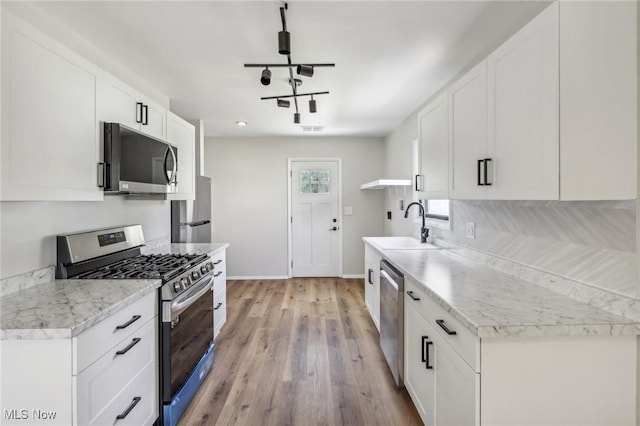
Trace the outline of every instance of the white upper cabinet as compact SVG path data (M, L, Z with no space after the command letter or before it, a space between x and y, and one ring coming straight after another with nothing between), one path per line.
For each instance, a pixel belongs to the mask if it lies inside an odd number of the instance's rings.
M163 106L143 95L139 92L112 76L106 75L100 83L98 101L99 120L103 122L116 122L160 139L167 139L167 110Z
M488 197L492 199L536 199L553 200L559 198L559 109L558 4L554 3L546 9L495 51L487 57L488 95L488 156L483 165L487 169L488 181L483 183L491 186Z
M561 172L560 197L564 200L637 199L638 87L638 3L633 1L582 2L561 2L560 7L560 165Z
M97 83L101 73L100 69L44 34L4 11L2 15L2 93L1 200L103 200L103 191L98 186L98 163L101 157L100 147L99 126L96 108Z
M449 109L450 161L450 188L449 193L451 199L477 199L486 197L484 182L484 163L488 157L487 136L487 84L486 61L484 60L452 85L448 91Z
M449 148L447 95L443 93L437 97L418 114L420 163L420 175L415 177L415 186L419 199L447 199L449 183L449 161L448 154Z
M177 148L177 158L178 162L177 177L177 193L167 195L169 200L195 200L195 127L191 124L169 111L167 114L167 140Z

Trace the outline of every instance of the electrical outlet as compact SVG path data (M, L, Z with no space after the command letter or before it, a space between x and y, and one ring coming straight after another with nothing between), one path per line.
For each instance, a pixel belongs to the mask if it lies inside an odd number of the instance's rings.
M475 239L475 223L471 222L467 222L469 223L466 223L466 237L471 239Z

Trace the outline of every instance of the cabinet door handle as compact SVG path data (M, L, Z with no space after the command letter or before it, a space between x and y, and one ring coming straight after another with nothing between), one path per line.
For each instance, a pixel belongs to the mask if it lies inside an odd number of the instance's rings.
M482 172L481 174L482 162L483 164L484 160L477 160L477 185L480 186L484 186L484 183L482 183L481 178Z
M485 158L484 161L484 184L485 186L489 186L493 185L488 181L488 172L489 162L493 161L492 160L491 158Z
M148 125L148 105L143 105L142 107L143 111L144 115L143 113L142 124L144 125Z
M129 321L123 324L116 326L116 329L121 330L119 329L124 329L126 328L141 318L141 315L134 315Z
M219 309L223 304L222 302L219 302L214 309L214 311Z
M448 328L445 323L444 320L440 319L439 319L435 322L449 335L456 335L457 333L457 332Z
M136 105L136 123L140 123L139 124L143 122L143 105L141 102L137 102Z
M215 276L213 277L217 277L221 275L222 275L223 271L219 271L213 275Z
M429 346L433 344L433 342L427 341L428 337L429 336L422 336L422 362L424 362L426 366L426 369L433 369L433 365L430 365L429 354Z
M373 285L372 278L373 269L368 269L368 283L372 285Z
M123 355L127 353L130 350L137 344L141 341L141 338L133 338L131 343L126 347L116 352L116 355Z
M419 191L423 190L421 188L422 185L420 185L418 184L420 180L418 179L422 176L420 174L416 174L415 177L415 191Z
M216 261L212 264L216 265L222 263L222 260L220 259Z
M406 291L407 295L413 300L415 301L419 301L420 299L419 297L415 296L416 295L412 292L414 291Z
M115 420L121 420L127 417L128 415L133 409L140 401L142 397L135 396L132 401L125 411L117 416Z

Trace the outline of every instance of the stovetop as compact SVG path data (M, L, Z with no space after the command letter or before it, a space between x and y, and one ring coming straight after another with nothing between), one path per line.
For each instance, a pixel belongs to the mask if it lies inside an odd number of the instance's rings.
M206 260L209 256L202 254L158 254L156 255L140 255L124 259L108 265L85 272L71 278L80 279L162 279L164 283Z

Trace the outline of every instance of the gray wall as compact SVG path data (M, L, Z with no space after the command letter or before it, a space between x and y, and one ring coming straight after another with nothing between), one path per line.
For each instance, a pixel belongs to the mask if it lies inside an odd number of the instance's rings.
M37 269L55 265L56 257L55 235L97 228L141 223L146 241L169 236L170 222L170 210L168 201L128 200L121 196L107 196L103 202L0 202L0 255L1 261L0 278L5 278Z
M363 236L383 235L383 193L379 191L361 191L360 184L381 178L383 163L383 140L379 138L321 138L309 137L275 139L267 138L231 139L207 138L205 144L205 175L212 176L213 204L212 214L213 224L213 240L231 243L227 253L227 272L229 276L256 277L282 277L288 274L287 263L287 158L342 158L342 183L343 207L353 206L353 216L343 216L343 274L363 274Z

